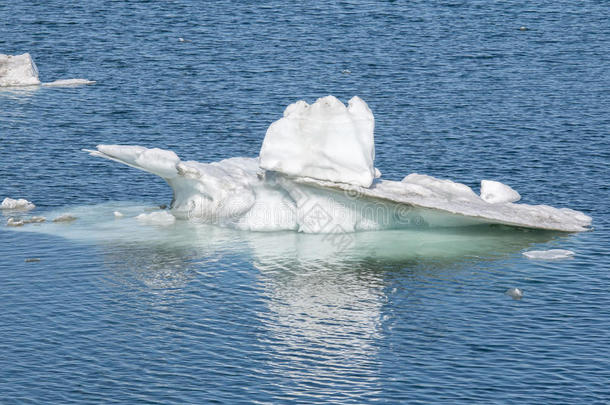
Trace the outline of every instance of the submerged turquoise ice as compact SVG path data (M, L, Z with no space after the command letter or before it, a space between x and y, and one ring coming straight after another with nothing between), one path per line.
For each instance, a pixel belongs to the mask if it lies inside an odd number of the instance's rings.
M95 86L0 90L0 197L27 198L38 206L27 215L44 215L48 222L10 229L0 225L0 388L3 403L397 403L602 403L608 399L610 307L608 183L610 134L607 50L610 46L608 7L598 1L537 3L375 2L248 4L213 2L204 7L191 1L63 4L51 0L42 4L10 2L0 7L2 54L32 53L43 81L81 76L96 81ZM495 179L516 189L526 204L573 208L593 218L592 231L573 234L540 232L492 227L433 231L421 229L347 233L353 240L294 232L245 232L178 220L165 226L134 218L171 202L173 190L158 177L88 156L80 150L100 144L133 144L172 150L184 161L212 162L235 156L257 157L268 125L280 117L285 106L299 99L311 101L330 93L345 101L357 93L375 112L375 165L386 179L397 181L414 172L463 183L479 194L480 179ZM553 261L528 259L522 252L551 249L573 250L574 256ZM79 218L71 223L50 223L54 217L68 212ZM504 293L513 287L524 293L519 301Z

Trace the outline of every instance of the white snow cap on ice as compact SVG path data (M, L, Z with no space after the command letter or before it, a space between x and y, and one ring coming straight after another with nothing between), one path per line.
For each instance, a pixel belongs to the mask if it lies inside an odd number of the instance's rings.
M485 201L489 203L506 203L519 201L521 198L520 194L509 186L500 182L489 180L482 180L480 190L480 197Z
M36 85L40 84L37 67L29 53L25 53L20 55L10 55L0 54L0 87L13 86L21 86Z
M275 171L297 177L304 177L369 187L378 173L374 167L374 118L372 112L364 101L356 96L349 101L347 107L334 96L327 96L310 105L304 101L298 101L288 106L284 112L284 117L273 123L268 129L260 151L260 167L266 170Z

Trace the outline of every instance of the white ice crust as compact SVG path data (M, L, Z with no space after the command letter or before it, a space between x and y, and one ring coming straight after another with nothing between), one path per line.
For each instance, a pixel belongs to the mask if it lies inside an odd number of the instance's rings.
M260 151L260 167L266 170L275 171L292 176L299 176L369 187L375 178L374 157L374 117L366 103L357 96L349 100L347 107L335 97L327 96L310 105L303 101L299 101L290 105L285 109L283 118L273 123L268 129Z
M556 260L568 258L574 256L574 252L569 250L561 249L552 249L550 250L539 251L537 250L524 252L523 255L529 259L544 260Z
M34 209L35 205L29 201L25 199L14 199L6 197L0 205L0 209L7 210L21 210L25 211Z
M13 86L21 86L36 85L40 84L37 67L29 53L25 53L21 55L10 55L0 54L0 87Z
M170 209L173 217L233 228L258 231L292 230L309 233L342 233L366 230L413 228L441 228L491 224L569 232L586 231L591 223L591 218L580 212L565 208L555 208L545 205L514 204L521 196L509 186L495 181L484 180L481 185L481 197L464 184L415 173L408 175L401 181L373 180L377 173L373 165L374 156L373 133L374 121L371 112L361 99L354 96L347 107L330 95L311 105L299 101L287 108L282 119L273 123L267 132L259 158L233 158L211 163L183 161L172 151L125 145L98 145L96 150L88 150L91 155L113 160L161 176L173 188L174 196Z
M93 84L96 82L85 79L64 79L46 83L41 83L38 69L33 59L29 53L25 53L20 55L12 55L0 54L0 87L8 87L35 86L40 85L50 87L72 86L89 84Z

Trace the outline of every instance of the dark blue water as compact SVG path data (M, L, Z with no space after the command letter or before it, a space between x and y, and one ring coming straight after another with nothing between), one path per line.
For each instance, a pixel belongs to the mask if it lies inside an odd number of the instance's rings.
M184 160L212 161L233 156L257 156L266 129L290 102L333 94L344 101L357 94L368 103L376 117L376 166L391 180L415 171L476 186L484 178L505 182L520 192L524 202L579 209L594 218L594 231L581 234L531 238L484 255L444 258L427 257L391 258L373 252L353 257L318 258L308 239L299 236L285 252L276 246L291 235L219 236L209 232L184 245L175 241L130 241L128 230L121 240L81 241L40 233L0 231L0 403L314 403L418 402L422 403L607 403L610 399L610 259L609 171L610 155L610 10L606 1L509 1L244 3L226 2L4 2L0 3L0 54L32 53L43 81L79 77L98 81L96 86L0 91L0 197L26 198L38 204L37 212L117 201L169 203L172 191L161 179L90 157L80 150L101 143L121 143L173 149ZM530 261L520 254L526 248L561 248L576 251L574 259L552 262ZM522 287L525 296L518 302L503 294L508 287Z

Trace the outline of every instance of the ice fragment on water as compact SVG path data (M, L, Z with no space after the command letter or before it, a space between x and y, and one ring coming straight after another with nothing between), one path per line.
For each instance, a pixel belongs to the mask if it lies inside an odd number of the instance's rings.
M520 300L523 296L523 292L521 289L517 288L508 288L510 289L506 290L505 294L510 296L511 297L516 300Z
M523 251L523 255L530 259L549 260L555 260L567 258L574 256L574 252L569 250L559 249L553 249L549 250L532 251L524 252Z

